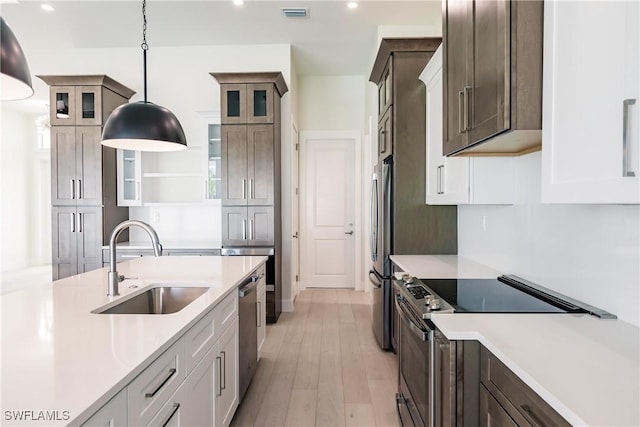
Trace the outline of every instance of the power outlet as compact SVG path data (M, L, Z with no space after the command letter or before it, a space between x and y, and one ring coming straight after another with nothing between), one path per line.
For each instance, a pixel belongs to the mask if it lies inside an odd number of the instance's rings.
M482 228L483 232L486 232L487 230L487 219L486 215L483 215L482 218Z
M154 224L159 224L160 222L160 213L158 212L154 212L153 215L153 220Z

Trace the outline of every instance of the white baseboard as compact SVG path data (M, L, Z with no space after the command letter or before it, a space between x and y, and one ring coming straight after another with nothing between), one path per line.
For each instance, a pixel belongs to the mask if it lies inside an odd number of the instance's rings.
M282 300L282 303L281 308L283 312L293 312L294 310L294 300L292 299L288 299L290 300Z

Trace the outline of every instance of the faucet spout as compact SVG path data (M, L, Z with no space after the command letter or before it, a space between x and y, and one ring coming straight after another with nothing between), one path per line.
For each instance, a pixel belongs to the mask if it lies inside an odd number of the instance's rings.
M160 244L158 236L155 230L148 224L144 222L136 220L126 220L117 225L111 233L109 245L110 265L108 276L108 296L119 296L119 282L125 279L119 275L116 269L116 242L120 233L125 229L134 226L140 227L147 232L151 240L155 256L162 256L162 245Z

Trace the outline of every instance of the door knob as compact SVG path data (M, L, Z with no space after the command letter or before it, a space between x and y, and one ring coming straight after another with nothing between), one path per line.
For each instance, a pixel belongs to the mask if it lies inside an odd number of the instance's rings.
M355 233L352 231L348 231L350 232L345 232L346 235L352 235Z

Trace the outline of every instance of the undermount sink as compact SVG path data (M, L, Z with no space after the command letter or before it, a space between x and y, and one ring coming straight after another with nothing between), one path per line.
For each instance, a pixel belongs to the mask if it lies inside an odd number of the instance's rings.
M98 309L93 313L102 314L169 314L177 312L181 310L207 291L207 287L187 287L165 286L153 287L142 293L127 299L114 306L104 309Z

